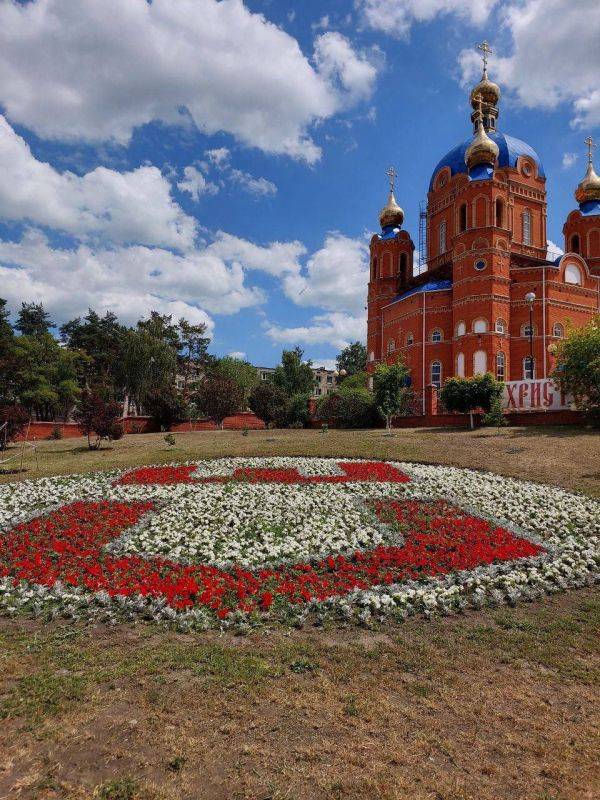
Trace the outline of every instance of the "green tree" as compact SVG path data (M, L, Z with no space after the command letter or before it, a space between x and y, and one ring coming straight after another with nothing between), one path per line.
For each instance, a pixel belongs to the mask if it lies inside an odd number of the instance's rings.
M584 412L596 424L600 424L600 313L581 328L573 328L568 331L567 337L558 343L555 350L557 362L552 377L564 394L572 394L577 408Z
M355 341L343 349L339 354L336 359L338 373L345 369L347 376L351 376L366 370L367 360L367 351L365 345L358 341ZM342 382L345 379L341 378Z
M43 304L29 303L23 302L14 328L26 336L40 336L48 333L53 324L48 313L44 309Z
M276 367L273 376L273 383L284 391L288 397L298 394L311 394L313 389L315 380L312 370L312 361L303 361L303 351L299 346L291 350L284 350L282 354L282 363Z
M346 388L345 381L339 391L331 393L320 399L317 410L317 417L325 421L332 420L341 427L350 428L366 428L374 426L378 417L375 405L375 401L372 393L365 388Z
M270 381L263 381L254 387L249 396L248 401L248 405L255 415L264 422L267 426L274 422L282 417L287 398L285 392Z
M299 392L294 394L286 399L285 403L276 420L279 427L305 427L309 420L309 410L308 405L311 394Z
M78 406L73 415L82 433L87 436L89 449L99 449L102 441L106 440L110 441L120 439L123 435L123 427L119 419L121 412L121 406L118 402L106 400L98 394L85 391L82 395Z
M382 363L377 366L374 373L374 395L376 408L386 421L386 430L390 430L393 417L406 411L412 398L412 393L408 386L409 370L400 356L393 365Z
M243 392L240 386L230 378L217 375L208 375L204 379L194 397L195 403L198 409L222 429L224 419L240 410L243 402Z
M213 368L214 374L234 380L240 387L243 393L243 406L247 405L250 394L260 381L257 369L247 361L229 356L217 360Z
M149 318L145 320L139 320L137 323L137 330L144 331L154 338L163 342L173 348L176 353L179 351L180 341L178 326L172 322L172 315L162 315L153 310L150 314Z
M338 390L342 393L352 390L362 389L367 390L368 382L368 374L364 370L345 377L339 385Z
M184 318L180 318L178 325L179 340L178 359L178 372L183 378L184 384L183 388L184 396L197 383L209 359L207 349L210 342L210 337L206 335L206 324L193 325Z
M148 396L157 391L166 390L174 385L177 368L177 354L175 349L163 339L157 339L144 329L126 331L123 356L119 368L119 381L127 395L133 399L138 406L143 406Z
M15 338L13 329L9 322L9 314L6 300L0 297L0 403L11 403L14 399L14 348Z
M119 323L115 314L108 312L102 317L90 308L85 319L75 318L62 325L60 329L60 337L69 349L81 351L89 357L83 380L84 385L91 387L101 387L104 392L108 391L113 395L119 391L118 377L124 353L126 334L127 329Z
M182 422L188 418L188 405L182 393L177 390L175 386L169 386L150 391L145 397L144 402L144 407L156 423L161 430L170 431L174 423Z
M14 352L13 389L16 397L39 420L54 420L57 414L68 415L80 392L80 379L87 363L87 357L79 352L63 348L50 333L33 336L15 337Z
M500 398L503 390L503 383L496 380L491 373L466 378L455 377L447 380L440 393L440 398L445 408L451 412L468 413L470 417L470 428L474 428L473 412L478 409L482 409L485 413L489 413L495 400Z
M30 420L30 415L23 406L16 404L0 406L0 451L7 449L8 445L15 440L26 428Z

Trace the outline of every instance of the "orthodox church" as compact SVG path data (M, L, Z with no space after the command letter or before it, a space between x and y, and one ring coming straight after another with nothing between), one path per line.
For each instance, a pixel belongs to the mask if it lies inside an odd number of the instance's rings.
M588 169L574 195L579 206L569 214L564 225L564 255L550 261L547 254L545 173L539 156L530 145L501 131L498 125L500 89L488 76L487 57L491 51L486 41L478 46L483 54L483 75L471 92L473 135L444 155L432 171L423 223L426 227L426 255L415 270L415 246L408 231L402 229L404 214L394 196L394 172L391 168L389 198L380 215L381 233L373 236L370 245L370 278L368 290L368 369L371 373L379 362L393 363L400 353L411 371L412 385L417 390L432 385L440 387L447 378L492 372L502 381L547 378L553 369L552 345L564 335L569 325L581 326L600 310L600 180L592 163L592 140L588 138Z

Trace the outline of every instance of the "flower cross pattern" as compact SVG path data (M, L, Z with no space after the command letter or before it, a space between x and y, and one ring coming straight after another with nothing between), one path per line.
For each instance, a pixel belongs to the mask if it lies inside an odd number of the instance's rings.
M237 625L243 627L279 618L298 624L311 614L367 622L390 615L402 618L411 613L448 613L488 602L510 602L598 579L600 518L598 502L557 490L452 468L348 460L282 459L231 459L136 469L125 473L28 482L0 488L0 608L74 616L166 619L188 628ZM526 528L526 496L534 512ZM25 517L19 500L36 507Z

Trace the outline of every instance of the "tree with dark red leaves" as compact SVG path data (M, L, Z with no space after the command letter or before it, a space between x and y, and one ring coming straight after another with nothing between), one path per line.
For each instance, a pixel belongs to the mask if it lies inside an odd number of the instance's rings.
M124 433L122 424L119 420L121 413L121 404L114 401L106 401L98 394L90 392L84 392L76 409L73 416L83 434L87 436L89 449L99 450L102 440L110 441L120 439Z

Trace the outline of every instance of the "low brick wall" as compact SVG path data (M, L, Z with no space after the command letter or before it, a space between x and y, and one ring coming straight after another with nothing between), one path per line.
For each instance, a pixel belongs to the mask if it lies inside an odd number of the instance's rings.
M245 428L255 430L264 429L266 425L251 412L239 412L241 413L225 418L223 428L227 430L242 430ZM214 430L218 427L215 423L208 420L197 420L199 421L179 423L172 427L172 432L183 432L207 430Z

